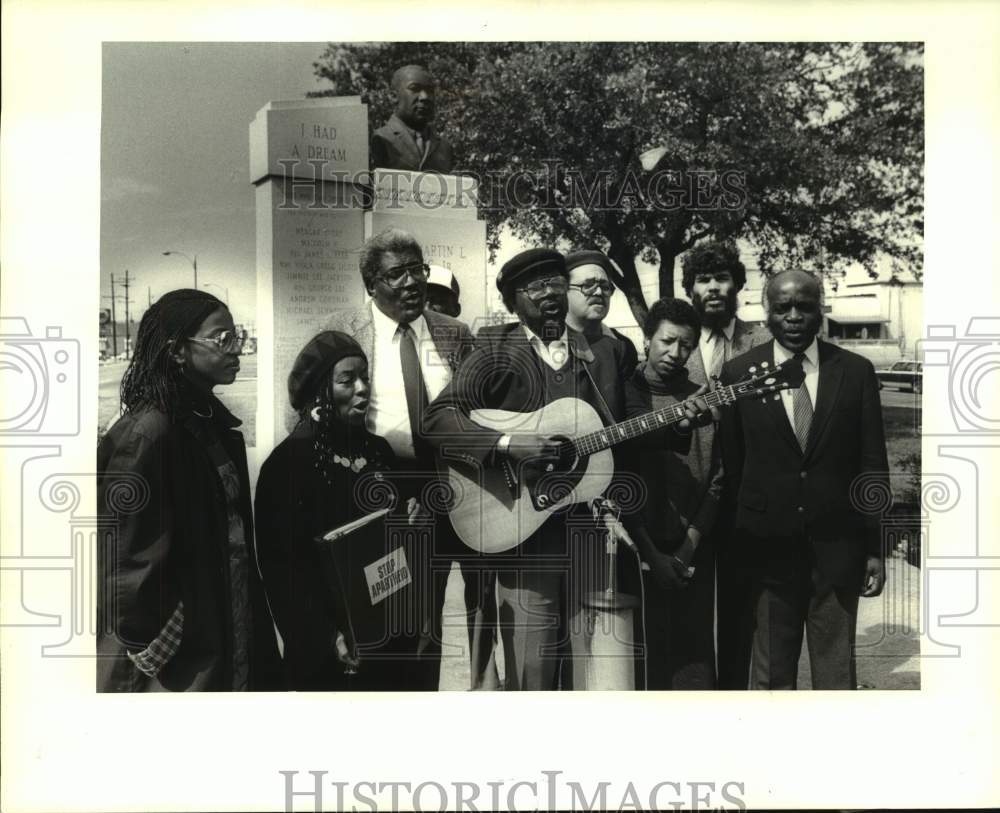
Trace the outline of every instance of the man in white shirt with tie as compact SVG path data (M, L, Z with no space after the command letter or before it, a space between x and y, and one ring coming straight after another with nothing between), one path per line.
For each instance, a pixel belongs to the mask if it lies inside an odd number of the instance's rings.
M757 346L723 366L722 384L735 383L754 371L785 362L800 363L806 375L802 387L760 400L743 400L724 413L721 427L727 487L736 492L736 535L752 560L754 630L751 687L758 689L795 689L804 629L809 648L812 683L814 689L855 689L857 684L854 647L859 596L878 596L885 584L880 517L866 512L856 490L887 488L888 466L878 384L872 364L865 358L816 338L822 324L822 289L819 280L801 270L778 273L766 284L764 304L773 341Z
M710 383L721 371L723 364L771 337L765 330L755 330L737 317L737 295L746 284L746 272L734 243L710 239L699 243L683 256L682 285L701 321L700 339L687 364L689 381L698 384ZM735 494L723 492L718 520L703 555L714 548L716 573L718 685L720 689L742 690L748 687L752 635L751 588L747 562L732 537L732 519L735 514Z
M441 393L474 343L470 330L462 321L425 309L428 272L420 246L411 234L391 227L369 239L362 249L359 263L363 283L371 298L363 307L333 312L321 329L342 331L358 340L369 361L371 392L366 420L369 431L386 439L397 456L397 469L405 472L415 495L438 478L433 451L425 437L424 416L431 401ZM461 561L469 623L472 688L493 688L497 681L492 655L495 630L495 604L491 582L482 573L481 563L455 538L447 517L438 516L435 528L434 573L430 637L423 659L430 663L411 688L437 689L440 661L441 616L446 582L453 558Z

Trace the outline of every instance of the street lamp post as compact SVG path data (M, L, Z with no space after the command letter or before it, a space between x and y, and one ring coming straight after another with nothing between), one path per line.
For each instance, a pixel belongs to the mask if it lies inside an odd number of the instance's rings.
M197 274L197 254L195 254L193 258L187 255L186 253L172 250L162 252L163 256L177 255L185 257L192 265L194 276L194 288L198 289Z
M204 283L203 286L205 288L211 287L215 287L220 289L224 291L225 303L228 309L228 298L229 296L228 291L228 287L214 283Z

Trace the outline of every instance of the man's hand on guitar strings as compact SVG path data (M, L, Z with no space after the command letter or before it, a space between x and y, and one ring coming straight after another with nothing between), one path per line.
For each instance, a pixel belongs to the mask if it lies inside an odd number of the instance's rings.
M559 461L562 441L554 436L542 435L513 435L507 448L507 457L514 463L530 462L544 468L545 464L550 463L554 466Z

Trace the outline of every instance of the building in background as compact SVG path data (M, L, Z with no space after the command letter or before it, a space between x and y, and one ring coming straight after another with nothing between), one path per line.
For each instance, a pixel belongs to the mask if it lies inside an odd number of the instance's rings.
M859 265L843 274L831 276L825 280L824 324L821 333L823 338L868 358L878 367L903 359L915 359L918 340L923 332L923 283L908 273L895 275L887 268L874 280ZM762 302L764 275L756 266L756 259L751 252L743 252L743 261L747 268L747 284L738 296L740 319L751 324L763 326L765 318Z

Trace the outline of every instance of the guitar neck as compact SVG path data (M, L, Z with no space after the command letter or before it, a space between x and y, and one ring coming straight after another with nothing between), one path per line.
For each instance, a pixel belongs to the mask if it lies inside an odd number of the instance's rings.
M643 414L573 439L573 444L576 454L581 457L591 455L645 434L680 422L686 417L681 403L675 403L651 412ZM739 385L730 385L707 392L702 396L709 407L721 406L749 393L742 392Z

